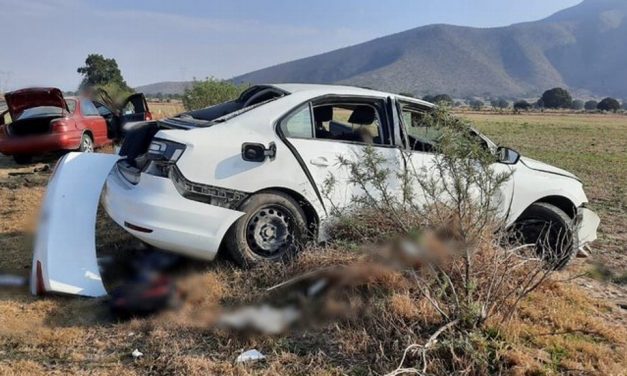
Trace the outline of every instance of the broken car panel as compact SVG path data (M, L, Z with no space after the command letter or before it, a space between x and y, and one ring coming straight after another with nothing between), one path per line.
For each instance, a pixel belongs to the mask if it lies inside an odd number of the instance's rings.
M102 283L96 256L95 239L96 218L100 194L105 181L112 168L119 158L118 155L85 153L69 153L60 160L49 182L42 206L38 230L35 241L31 280L31 290L34 295L50 292L96 297L108 294Z
M253 86L235 100L158 122L139 123L126 133L120 159L108 173L103 196L104 207L109 215L130 234L155 247L206 260L212 260L222 246L239 265L250 265L262 260L280 260L297 252L299 247L309 240L324 241L331 205L348 205L352 196L360 191L337 166L337 157L356 160L367 147L374 147L391 167L401 165L403 153L409 153L411 163L418 169L432 164L437 139L419 121L421 114L432 109L433 105L426 102L393 94L344 86L283 84ZM587 200L580 181L565 171L521 157L511 149L499 148L486 137L473 131L500 160L494 167L514 172L510 181L503 189L502 211L508 226L525 225L524 219L534 215L541 221L561 226L574 240L564 251L571 255L579 248L596 238L599 217L585 207ZM338 189L330 199L322 194L325 178L331 173L336 177ZM567 217L573 221L554 224L552 218ZM64 168L72 169L70 161L63 161ZM399 182L390 181L390 188L395 189Z

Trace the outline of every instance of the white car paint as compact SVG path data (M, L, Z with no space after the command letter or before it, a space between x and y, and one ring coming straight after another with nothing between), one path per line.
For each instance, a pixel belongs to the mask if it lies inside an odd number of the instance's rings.
M144 175L137 186L133 186L122 179L115 168L110 173L103 196L103 205L114 221L139 239L155 247L202 259L211 260L215 257L223 237L230 226L244 213L185 199L177 192L171 180L148 175ZM133 229L129 224L153 230L149 233Z
M109 171L120 158L116 155L72 152L66 155L59 162L49 182L41 210L38 230L35 241L31 281L31 292L35 294L49 292L96 297L106 295L106 291L102 283L96 256L95 237L96 214L101 190Z
M209 127L189 130L161 130L154 137L184 144L187 148L176 165L188 180L204 184L243 191L251 194L266 189L278 188L300 194L314 208L324 227L324 219L328 216L325 210L326 198L321 201L303 169L274 129L277 122L287 114L313 99L328 95L377 98L383 100L393 98L430 108L434 105L420 100L372 90L342 86L295 84L281 84L272 86L291 93L224 122ZM507 214L507 224L513 223L528 206L541 199L552 196L565 197L578 207L588 202L581 184L572 174L552 166L525 157L513 167L513 179L504 187L502 212ZM326 176L332 173L342 178L337 168L337 156L351 157L365 146L326 140L290 138L290 142L301 156L319 190ZM245 142L253 142L268 145L272 142L277 146L276 158L260 163L246 162L241 157L241 145ZM412 163L418 168L429 164L432 157L429 153L411 152ZM398 147L376 147L392 163L400 158ZM123 218L134 215L123 204L116 209L108 210L113 218ZM178 252L190 254L183 250L190 243L182 236L174 248ZM133 190L141 190L143 195L150 195L152 190L141 185L125 191L130 195ZM345 186L336 199L345 200L351 196L350 188ZM588 225L584 232L595 233L594 221L585 221ZM114 177L110 177L106 186L119 184ZM171 189L172 201L181 198ZM211 211L216 208L205 204L204 210ZM163 192L155 190L154 194L166 198ZM141 180L150 179L149 175L142 173ZM159 207L152 207L150 211L157 213ZM511 168L499 164L496 168ZM178 241L170 238L168 244ZM587 210L585 217L592 216ZM150 239L155 244L160 240ZM108 202L123 198L120 196ZM496 147L490 141L490 147ZM214 252L207 252L211 257Z
M342 96L400 100L428 108L434 106L426 102L393 94L351 87L321 85L283 84L271 86L290 93L211 127L186 130L161 130L154 137L185 145L186 149L176 163L176 167L187 180L195 183L253 194L262 190L277 189L292 195L312 208L320 222L319 241L325 238L325 223L328 218L329 202L319 194L325 178L331 173L339 177L341 189L333 199L346 203L356 188L342 183L348 179L337 167L337 155L351 158L363 151L364 146L359 144L316 139L290 138L285 143L275 128L281 119L304 104L323 96ZM53 225L68 211L53 202L63 196L62 190L74 188L67 181L81 181L81 190L100 190L101 179L107 179L102 200L106 211L113 220L133 235L155 247L206 260L214 258L226 232L244 213L234 208L229 209L185 198L179 193L170 178L154 176L146 171L141 173L138 184L134 185L125 180L116 168L100 166L92 183L80 178L79 170L66 157L51 182L46 201L49 212L58 211L52 218ZM528 206L544 198L555 196L567 199L579 209L578 247L595 239L599 220L591 210L581 208L587 201L581 182L565 171L524 157L517 165L494 165L499 169L512 169L513 177L502 189L502 212L509 224L513 223ZM71 264L74 269L86 270L82 263L91 271L95 270L95 253L86 240L81 240L87 248L65 247L65 254L59 256L56 249L62 241L57 238L48 238L50 231L46 229L41 236L39 259L56 265L56 258L69 259L68 255L84 251L94 259ZM276 145L276 156L261 162L249 162L242 159L241 149L244 142ZM402 163L402 151L397 147L377 147L391 166ZM428 165L432 162L433 154L410 151L410 161L417 169ZM77 285L90 283L75 270L71 282ZM95 215L92 193L89 197L77 195L86 200L90 209L89 213ZM81 226L93 240L93 224L90 229ZM491 149L497 147L486 139ZM45 270L50 271L51 267L47 264Z

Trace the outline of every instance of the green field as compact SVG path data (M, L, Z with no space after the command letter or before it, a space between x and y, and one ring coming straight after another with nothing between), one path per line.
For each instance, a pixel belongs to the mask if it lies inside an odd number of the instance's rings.
M627 214L627 115L569 114L550 113L546 114L534 113L521 115L507 114L488 114L469 113L460 115L471 121L478 128L500 145L509 146L528 156L554 165L574 173L583 181L584 187L593 207L601 216L600 240L593 247L600 258L618 273L627 270L626 242Z

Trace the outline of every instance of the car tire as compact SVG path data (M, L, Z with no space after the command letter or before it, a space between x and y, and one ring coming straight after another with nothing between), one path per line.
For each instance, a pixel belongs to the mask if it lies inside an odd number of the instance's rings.
M80 152L87 153L93 153L95 148L94 143L92 138L89 134L85 133L82 136L80 144L78 151Z
M16 164L23 165L29 164L31 163L33 158L32 157L31 155L14 155L13 158Z
M562 269L568 265L577 253L574 240L573 221L564 211L553 205L546 203L535 203L528 207L523 213L517 221L514 227L516 233L524 244L536 244L536 252L546 261L548 266L553 269L558 270Z
M249 267L264 261L282 261L296 256L308 240L308 228L305 214L297 201L288 195L280 192L269 191L253 195L244 202L238 210L246 213L233 224L225 236L225 247L232 259L241 267Z

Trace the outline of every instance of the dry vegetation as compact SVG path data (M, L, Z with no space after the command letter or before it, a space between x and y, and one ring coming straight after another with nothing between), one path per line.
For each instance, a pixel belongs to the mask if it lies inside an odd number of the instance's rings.
M152 114L155 119L160 119L173 116L181 113L185 111L182 102L174 100L168 102L154 102L152 101L148 103L149 108Z
M181 269L187 302L177 314L167 313L151 318L118 323L111 320L102 301L61 297L33 298L22 288L4 288L0 293L0 374L79 373L117 374L379 374L395 370L407 345L422 343L439 327L440 315L416 290L416 283L397 270L382 270L349 287L321 311L313 313L317 317L334 316L329 312L353 312L337 320L308 323L280 336L255 334L241 335L211 325L220 309L272 298L264 289L313 268L352 263L369 258L358 246L308 250L292 264L240 271L225 260L207 264L192 263ZM441 355L444 364L457 364L459 374L467 364L484 364L480 372L539 375L574 374L622 375L627 367L625 311L615 303L627 300L623 286L576 275L587 272L592 276L624 276L627 215L625 209L627 118L618 116L490 115L470 115L480 128L499 142L517 148L525 154L573 171L583 179L595 208L602 216L601 238L595 245L595 259L579 261L567 271L559 273L521 302L517 314L507 321L500 315L491 316L482 328L470 333L463 347L451 337L446 337L431 356ZM18 168L5 158L0 158L0 198L3 220L0 224L0 272L28 276L31 254L28 230L45 188L47 173L9 176L9 172L30 172L34 167ZM98 250L121 258L134 251L135 245L124 232L103 216L98 225ZM267 356L267 361L248 366L236 365L234 360L243 350L257 348ZM130 354L136 347L146 355L134 360ZM429 371L442 373L444 368L435 363ZM419 359L410 356L405 366L419 363ZM595 262L605 266L605 273L599 273Z

